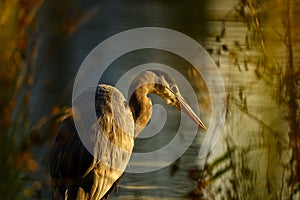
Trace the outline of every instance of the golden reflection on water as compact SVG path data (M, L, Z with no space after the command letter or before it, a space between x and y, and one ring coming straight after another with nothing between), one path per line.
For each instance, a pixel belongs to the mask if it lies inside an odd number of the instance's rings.
M224 79L227 92L230 98L228 105L229 113L223 137L213 151L210 159L211 163L221 155L229 144L234 148L239 149L241 154L236 154L235 161L239 168L233 167L233 174L229 173L211 186L216 189L225 184L225 188L233 188L231 180L240 187L234 194L244 198L272 199L291 198L288 180L292 170L288 166L293 154L289 144L294 138L289 137L291 121L296 120L290 118L289 104L286 100L288 88L284 90L286 68L289 68L289 45L285 40L288 34L292 32L293 38L294 59L293 60L295 72L299 71L300 59L295 55L300 55L300 45L298 36L300 29L299 23L295 21L292 29L288 30L285 6L288 1L272 1L264 8L268 10L260 22L251 21L248 27L242 22L234 21L234 16L227 15L229 21L225 21L226 27L226 36L222 42L228 45L229 53L222 53L220 69ZM216 35L220 33L221 21L211 21L207 23L213 27L206 42L210 46L214 44ZM293 16L295 20L299 16L300 4L295 2ZM257 18L264 10L257 10ZM235 58L239 58L239 66L234 62ZM213 10L216 10L216 4L213 0ZM247 10L246 14L251 14L251 10ZM213 19L220 19L213 14ZM242 178L234 178L234 174ZM222 192L219 196L227 195ZM251 172L248 177L246 171ZM258 38L263 34L264 38ZM294 198L298 198L296 192Z

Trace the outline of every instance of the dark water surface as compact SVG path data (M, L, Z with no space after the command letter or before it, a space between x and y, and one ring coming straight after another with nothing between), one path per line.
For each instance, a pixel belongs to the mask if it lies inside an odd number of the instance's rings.
M162 27L176 30L191 37L205 47L216 47L216 37L222 27L222 21L236 4L235 0L227 1L200 1L194 0L184 1L174 0L160 1L130 0L126 1L116 0L110 1L90 1L73 4L74 10L79 8L92 9L95 5L99 6L99 11L72 35L63 39L55 46L43 67L38 74L32 98L31 118L34 122L47 113L53 105L60 104L71 105L71 95L73 82L80 65L89 52L99 43L113 35L129 29L141 27ZM189 193L195 188L195 183L189 176L189 171L196 168L200 170L202 161L197 156L203 136L200 131L194 142L181 158L174 163L157 171L145 173L126 173L122 179L119 188L111 199L191 199ZM186 77L199 92L200 109L206 123L210 113L210 103L207 99L207 90L199 75L194 75L192 67L187 61L167 52L149 49L129 53L121 57L111 64L99 82L114 85L122 75L135 66L154 61L173 67ZM249 66L249 70L245 70L241 73L234 65L232 60L222 57L220 70L228 93L237 93L245 86L252 84L251 88L247 90L249 110L259 114L257 116L281 131L286 125L280 126L277 124L282 124L282 120L276 117L283 111L277 108L266 90L266 85L255 76L255 66ZM168 117L166 123L159 136L147 141L145 150L143 141L136 144L138 150L147 151L148 146L150 151L155 147L159 148L172 139L176 133L180 119L180 113L174 109L167 106L160 100L154 97L153 101L164 106ZM236 114L233 121L224 130L229 133L234 127L236 135L233 137L241 144L248 145L247 133L261 128L257 124L236 109ZM234 48L234 40L243 42L247 29L243 23L231 19L226 24L226 38L223 42L227 44L230 48ZM64 4L53 4L48 1L49 5L44 7L45 12L54 15L58 13L57 20L61 20L59 15L63 16ZM266 164L263 156L254 155L255 161L252 166L264 168ZM47 143L43 149L43 153L36 153L40 160L44 160L50 147ZM265 189L265 181L258 181L257 188ZM220 143L215 149L216 154L223 151ZM50 193L46 190L44 199L50 199ZM52 32L51 28L45 28L44 32ZM281 177L274 177L279 184ZM295 49L300 49L298 44ZM266 136L272 145L271 140ZM262 170L261 174L266 173Z
M72 84L79 67L86 55L97 45L104 40L113 35L129 29L141 27L162 27L176 30L189 36L199 42L203 41L205 34L205 1L132 1L115 1L91 1L84 3L79 3L73 7L91 9L96 5L100 7L99 12L89 20L73 35L62 40L52 51L46 62L45 66L38 72L37 83L34 88L32 100L33 109L31 110L31 114L33 121L37 120L49 111L53 105L60 104L65 104L70 105L71 99ZM125 173L117 193L111 199L181 199L188 195L194 188L194 182L188 177L188 173L191 168L197 167L197 155L200 145L199 140L195 140L194 144L187 151L175 164L165 167L160 170L152 172L135 174L129 173ZM188 72L192 66L184 60L166 52L151 50L146 50L143 52L139 51L133 52L118 59L109 67L99 82L114 85L123 74L134 66L150 62L157 62L173 67L188 78ZM160 137L147 142L151 152L153 146L159 147L164 145L173 138L177 131L180 118L180 113L174 109L169 107L157 98L154 98L154 103L161 103L167 110L168 118L165 126L160 133ZM50 16L58 13L57 21L63 13L60 9L65 9L66 5L52 5L48 2L50 5L43 8ZM47 28L44 30L50 34L53 30ZM136 146L143 146L142 142ZM40 160L44 156L39 154ZM54 38L49 37L49 41Z

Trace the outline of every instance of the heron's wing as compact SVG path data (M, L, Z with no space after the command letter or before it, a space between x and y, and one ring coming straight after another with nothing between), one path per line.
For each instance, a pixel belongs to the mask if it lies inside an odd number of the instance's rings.
M91 190L91 195L103 197L110 189L116 181L122 176L129 161L132 151L134 143L134 122L131 111L125 102L123 95L118 91L109 86L102 88L102 95L99 95L97 101L99 103L96 107L99 127L94 130L98 133L94 142L93 155L97 158L97 162L94 168L94 179L95 183L93 188Z
M67 117L61 124L58 132L53 143L52 148L50 154L50 169L51 177L55 179L66 179L63 181L67 182L74 181L81 178L87 171L95 161L93 156L88 152L82 143L77 133L72 116Z
M99 159L95 159L82 143L76 131L72 117L69 117L63 121L52 147L50 155L50 170L52 179L54 183L54 187L61 199L99 199L112 192L116 182L123 174L130 156L127 151L124 151L120 148L118 148L117 141L113 136L111 144L109 140L105 140L106 136L102 137L102 141L98 138L99 147L95 149L95 155L99 155ZM119 134L119 131L116 127L110 130L110 134ZM125 141L126 139L120 139L118 140ZM103 122L103 119L99 121Z
M55 140L50 155L50 171L56 187L60 192L61 196L65 197L65 193L69 199L76 199L86 197L89 199L100 199L108 192L113 185L123 174L129 160L133 147L134 123L131 111L126 104L122 94L110 86L100 86L97 88L96 101L96 108L97 120L94 124L88 124L89 131L79 136L75 127L74 121L72 115L63 121ZM83 114L78 116L84 116L80 120L84 120L86 116L95 111L90 110L91 106L87 106L87 110L84 108ZM92 95L90 91L78 97L77 106L85 106L80 104L80 99L88 95Z

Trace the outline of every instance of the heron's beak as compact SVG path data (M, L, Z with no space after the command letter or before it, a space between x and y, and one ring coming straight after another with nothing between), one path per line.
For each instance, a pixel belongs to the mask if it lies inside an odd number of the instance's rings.
M179 94L175 94L171 89L167 87L168 90L178 99L180 106L180 107L175 106L176 108L180 110L180 109L186 113L195 123L199 125L202 129L207 130L206 126L204 124L200 119L194 112L190 106L188 104L184 98Z
M204 124L200 119L194 112L192 109L184 99L180 95L176 95L176 96L179 101L181 105L181 109L190 117L191 117L192 120L202 128L202 129L207 130L206 126Z

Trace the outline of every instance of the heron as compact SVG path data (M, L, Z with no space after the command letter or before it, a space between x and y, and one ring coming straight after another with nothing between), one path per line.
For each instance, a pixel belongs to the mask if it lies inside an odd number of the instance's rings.
M112 86L104 84L97 85L96 88L85 91L76 98L75 102L90 94L94 95L95 101L94 109L97 117L96 120L105 136L115 145L121 148L112 149L108 146L104 139L94 139L97 143L93 152L89 151L83 143L77 131L74 121L74 112L69 112L61 123L60 127L57 134L54 139L50 152L49 165L53 189L53 199L88 199L93 200L108 199L124 173L126 165L128 164L130 156L133 150L135 139L147 124L151 118L152 112L152 102L147 94L155 94L162 98L167 104L176 108L177 110L185 112L200 128L206 130L205 125L195 113L181 95L178 87L173 78L165 72L158 70L146 70L137 75L131 84L130 88L134 88L127 103L122 93L117 89ZM124 166L117 169L108 165L113 163ZM102 158L108 160L108 164L104 164ZM83 115L79 120L85 120ZM112 104L114 100L118 104ZM95 152L98 156L93 155Z

